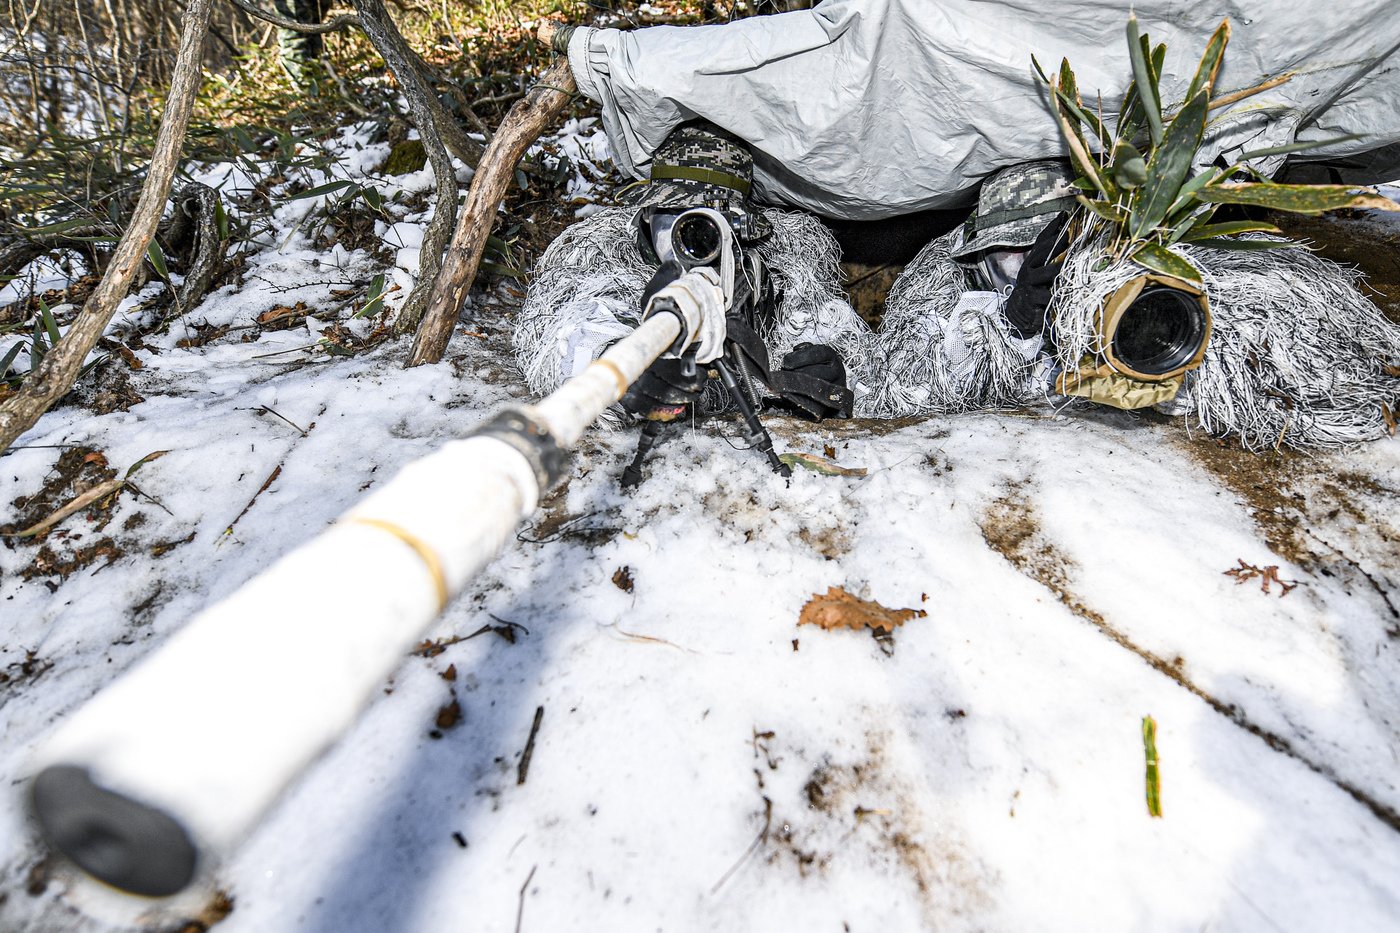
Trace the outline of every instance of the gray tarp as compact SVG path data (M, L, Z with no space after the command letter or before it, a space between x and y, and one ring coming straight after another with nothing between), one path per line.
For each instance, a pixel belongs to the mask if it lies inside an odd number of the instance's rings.
M1106 115L1116 110L1130 73L1125 34L1128 4L1120 0L827 0L813 9L716 26L578 30L568 52L581 91L603 105L603 119L619 166L643 178L652 154L674 125L695 117L705 118L746 139L755 149L758 195L770 203L803 207L834 217L868 219L966 203L979 180L998 167L1065 152L1029 64L1034 53L1048 71L1068 56L1086 99L1100 91ZM1223 94L1290 71L1297 74L1289 83L1218 113L1201 159L1309 138L1364 134L1364 140L1334 147L1324 154L1361 157L1363 172L1400 174L1400 16L1396 0L1233 0L1211 5L1181 0L1136 0L1141 28L1168 45L1163 94L1168 104L1181 100L1209 34L1225 15L1235 28L1217 91Z

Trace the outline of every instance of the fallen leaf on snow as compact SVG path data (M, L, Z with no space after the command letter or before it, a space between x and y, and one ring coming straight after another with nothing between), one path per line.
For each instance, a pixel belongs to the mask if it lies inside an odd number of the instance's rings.
M1280 588L1280 597L1286 596L1290 591L1299 585L1299 581L1285 581L1278 576L1278 565L1269 565L1262 568L1255 566L1237 558L1238 567L1223 571L1224 575L1233 576L1237 585L1255 579L1260 579L1262 593L1269 594L1271 591L1271 584L1278 584Z
M922 618L927 616L927 611L920 609L890 609L870 600L860 599L840 587L830 587L825 594L814 594L801 611L798 624L812 624L826 630L842 628L858 629L867 628L888 632L912 618Z
M630 571L630 567L624 565L616 570L611 579L614 585L625 592L630 594L634 592L635 582Z

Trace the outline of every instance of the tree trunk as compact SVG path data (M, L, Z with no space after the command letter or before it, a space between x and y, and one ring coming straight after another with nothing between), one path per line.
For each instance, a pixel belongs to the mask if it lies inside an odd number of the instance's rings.
M119 241L106 272L68 332L29 375L19 390L0 404L0 451L8 448L24 431L28 430L53 403L69 391L85 359L100 338L121 300L125 297L144 258L162 214L178 163L193 106L202 78L202 48L208 28L212 0L189 0L183 16L180 46L165 113L162 118L152 161L130 224Z
M560 57L549 67L527 96L513 105L482 156L432 292L424 318L416 333L408 366L441 361L466 296L474 280L501 201L513 180L516 163L546 127L564 110L576 88L567 60Z

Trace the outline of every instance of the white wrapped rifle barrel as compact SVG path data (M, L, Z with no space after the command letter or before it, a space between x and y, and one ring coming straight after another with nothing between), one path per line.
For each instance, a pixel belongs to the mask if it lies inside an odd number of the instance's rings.
M154 897L171 896L189 885L209 859L235 845L296 777L344 732L447 603L495 556L560 472L565 449L667 349L696 338L700 322L658 312L581 373L533 407L508 409L463 438L411 464L327 530L194 619L161 648L69 717L38 752L32 789L33 809L49 842L89 874L123 891ZM674 284L719 291L714 278L690 273ZM723 295L705 306L723 308Z

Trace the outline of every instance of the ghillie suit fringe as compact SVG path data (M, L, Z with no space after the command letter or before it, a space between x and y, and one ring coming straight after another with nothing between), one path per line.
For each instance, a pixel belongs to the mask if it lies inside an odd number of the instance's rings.
M950 257L954 233L930 242L902 272L888 295L882 323L875 344L879 370L870 394L857 402L856 413L863 417L886 418L953 413L1020 406L1045 396L1033 375L1037 365L1027 361L1020 347L1025 343L1012 333L991 292L981 301L964 301L969 286L962 268Z
M1400 397L1400 328L1358 289L1359 273L1297 247L1245 252L1180 245L1179 251L1201 270L1212 309L1213 333L1202 367L1188 374L1177 402L1190 421L1212 435L1235 435L1248 450L1289 446L1301 449L1336 449L1387 435L1386 405L1393 412ZM1094 272L1103 255L1093 244L1075 244L1057 282L1053 310L1058 365L1074 370L1094 346L1096 313L1105 297L1144 270L1127 261Z
M544 394L559 386L566 374L570 335L586 325L623 336L638 324L640 294L655 270L641 256L631 224L633 208L607 208L566 229L545 252L535 269L525 302L517 317L513 336L517 361L533 393ZM782 294L772 321L760 321L757 328L766 343L774 366L796 345L805 341L833 346L845 361L852 383L870 384L875 372L869 329L845 300L840 288L839 246L815 216L766 208L763 212L773 231L756 247Z

